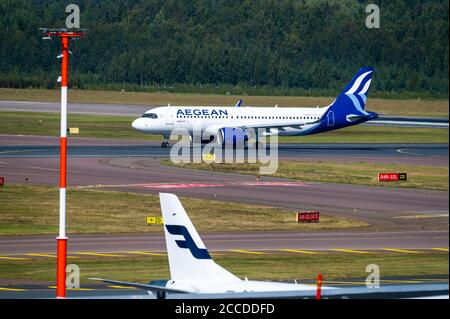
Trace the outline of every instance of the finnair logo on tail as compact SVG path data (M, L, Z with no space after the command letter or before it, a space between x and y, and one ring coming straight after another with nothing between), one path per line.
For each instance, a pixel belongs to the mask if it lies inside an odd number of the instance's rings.
M352 101L355 107L359 112L363 114L368 115L368 114L363 108L367 99L367 92L370 86L372 80L371 78L362 85L363 81L370 75L371 75L373 71L369 71L364 73L357 78L351 88L345 93Z
M164 225L170 234L183 236L185 240L175 240L175 241L179 248L185 249L189 249L195 259L212 259L207 250L207 249L198 247L191 236L188 230L185 226L177 225Z

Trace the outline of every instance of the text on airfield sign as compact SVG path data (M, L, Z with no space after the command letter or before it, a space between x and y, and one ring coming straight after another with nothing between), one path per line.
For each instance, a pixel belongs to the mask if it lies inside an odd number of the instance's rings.
M378 176L378 181L388 182L389 181L406 181L407 179L407 174L405 173L379 173Z
M148 216L150 217L146 217L146 223L149 224L163 224L163 218L161 217L154 217Z
M296 215L296 219L297 223L314 223L319 222L320 218L320 213L315 211L311 211L307 212L298 212Z

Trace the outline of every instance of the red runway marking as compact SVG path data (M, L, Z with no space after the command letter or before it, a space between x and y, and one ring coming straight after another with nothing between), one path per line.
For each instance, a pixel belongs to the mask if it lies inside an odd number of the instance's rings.
M143 184L138 186L149 188L170 189L173 188L197 188L214 187L237 186L272 186L291 187L306 186L305 184L292 182L237 182L235 183L220 183L222 184L216 183L171 183L149 184Z
M193 183L189 183L185 184L181 183L178 183L174 184L153 184L143 185L144 187L149 188L161 188L165 189L176 188L193 188L212 187L218 187L227 186L224 184L209 184Z

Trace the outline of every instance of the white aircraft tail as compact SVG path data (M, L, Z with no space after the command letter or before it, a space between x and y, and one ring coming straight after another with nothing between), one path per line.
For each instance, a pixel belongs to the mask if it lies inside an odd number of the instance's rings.
M214 262L183 207L176 195L165 193L159 193L160 201L164 224L164 229L170 269L171 279L176 280L184 279L217 282L240 281L240 279Z

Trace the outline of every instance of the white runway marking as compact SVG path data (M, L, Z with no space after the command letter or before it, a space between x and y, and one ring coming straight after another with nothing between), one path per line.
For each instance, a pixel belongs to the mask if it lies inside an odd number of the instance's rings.
M38 170L53 171L58 171L58 173L60 169L58 168L53 169L53 168L38 167L26 165L20 165L12 163L2 162L0 162L0 164L14 166L26 168L29 168ZM81 171L67 170L67 172L79 173L83 173Z
M422 154L405 151L404 149L397 149L397 152L403 154L412 155L419 156L423 156L426 154Z
M443 213L445 214L419 214L413 215L395 216L392 218L397 219L415 219L432 218L445 217L449 217L449 216L448 212L447 214Z

